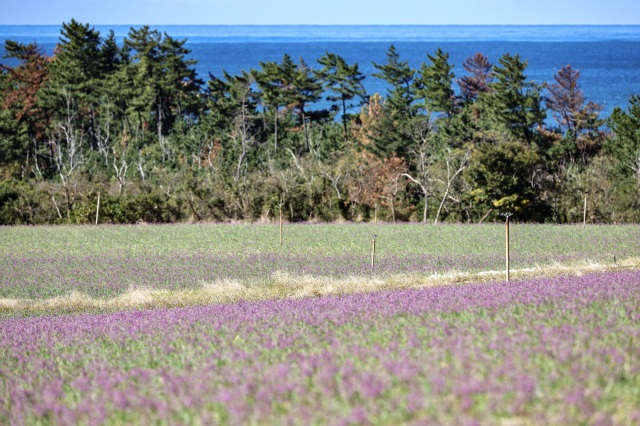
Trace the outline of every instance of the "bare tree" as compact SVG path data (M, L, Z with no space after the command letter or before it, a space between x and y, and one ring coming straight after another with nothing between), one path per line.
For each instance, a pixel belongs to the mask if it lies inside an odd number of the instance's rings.
M449 196L450 190L454 181L464 170L468 166L470 157L470 151L468 150L463 154L453 151L449 148L446 148L444 152L444 156L447 172L447 177L444 192L434 221L434 225L437 224L441 212L446 200ZM455 167L455 172L453 172Z
M288 204L289 208L290 217L294 217L293 204L287 201L290 197L291 192L292 188L291 187L295 181L295 175L294 171L290 168L285 168L284 170L280 170L277 172L274 171L272 175L275 177L279 190L281 193L279 197L282 204Z
M243 216L247 213L249 205L249 200L248 193L250 188L247 182L248 176L248 169L247 158L251 148L256 142L249 103L249 98L251 91L251 82L248 80L237 80L237 98L238 106L236 114L233 121L233 127L228 135L231 141L236 148L237 155L235 171L233 177L236 190L237 200Z
M126 174L129 166L127 158L127 146L125 141L121 152L117 152L116 147L113 147L113 167L115 171L119 186L119 194L122 194L124 187L126 186L127 180Z
M400 179L404 173L399 173L392 176L385 187L381 195L382 200L384 205L385 203L390 207L392 215L392 222L396 223L395 204L395 200L399 191L405 186L400 184Z
M141 178L143 182L145 182L147 177L147 173L145 171L145 161L142 155L142 151L138 151L138 160L136 163L137 168Z
M315 175L313 172L312 167L306 166L306 170L303 164L304 160L296 155L291 149L287 148L287 150L290 154L292 158L293 163L295 167L299 172L299 176L302 178L310 192L312 191L312 187L314 183L315 179Z
M320 167L320 174L326 178L330 182L332 187L335 190L337 197L339 203L342 199L342 195L339 184L342 177L344 177L344 173L336 170L332 173L328 167ZM333 203L330 197L330 203L333 204Z
M410 154L415 162L416 170L414 174L405 173L401 175L407 178L419 187L424 198L424 205L422 222L427 223L429 189L431 181L430 174L430 168L434 161L433 150L433 138L434 136L430 122L427 120L419 123L414 127L413 138L416 143Z
M112 106L109 99L106 98L105 113L100 115L100 120L98 120L96 114L91 115L92 120L93 134L97 150L103 156L105 167L109 167L109 162L111 139Z
M77 126L74 101L69 93L65 91L66 109L66 116L61 120L54 124L53 130L49 139L50 150L55 167L61 181L65 194L67 210L67 218L69 218L73 203L74 191L72 178L79 168L85 161L83 146L86 136L81 126Z

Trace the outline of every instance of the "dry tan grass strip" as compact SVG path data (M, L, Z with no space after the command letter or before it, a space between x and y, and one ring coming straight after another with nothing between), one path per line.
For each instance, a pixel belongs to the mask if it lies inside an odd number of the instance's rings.
M233 280L225 280L202 284L201 288L175 291L137 288L108 300L93 298L74 291L68 295L45 300L23 299L0 299L0 313L6 316L17 315L72 313L89 312L109 312L136 309L148 309L168 307L181 307L229 303L245 300L270 300L275 299L315 297L412 288L421 288L444 285L463 284L498 281L503 280L505 275L504 271L486 271L478 273L454 272L430 275L410 274L400 274L384 277L366 276L342 278L338 279L334 278L292 275L280 272L273 274L268 280L245 283ZM640 269L640 258L631 258L614 264L603 264L586 261L570 265L561 264L541 266L511 271L512 281L549 276L577 276L587 273Z

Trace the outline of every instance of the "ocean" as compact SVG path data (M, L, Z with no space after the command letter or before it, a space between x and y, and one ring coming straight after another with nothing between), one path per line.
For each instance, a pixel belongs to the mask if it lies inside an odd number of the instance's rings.
M350 63L358 63L361 71L367 76L364 83L369 94L386 91L384 82L371 76L376 71L372 63L386 63L386 53L390 44L394 44L401 56L415 68L428 61L427 55L439 48L449 53L456 77L464 76L462 62L477 52L485 54L495 65L504 53L519 54L521 58L528 61L527 75L529 80L539 83L553 81L554 74L567 64L581 71L580 83L587 99L603 105L605 117L617 106L625 108L630 94L640 94L640 26L151 26L177 39L187 39L186 47L192 51L190 58L197 60L196 71L205 81L210 73L220 77L223 70L232 74L258 67L265 61L280 61L285 53L296 59L302 58L313 68L319 68L316 60L327 52L339 54ZM35 41L51 55L59 37L61 26L0 26L0 40L3 51L4 41L9 39L26 43ZM104 36L112 29L118 40L122 40L129 31L130 26L95 26ZM6 59L0 59L0 63L14 65Z

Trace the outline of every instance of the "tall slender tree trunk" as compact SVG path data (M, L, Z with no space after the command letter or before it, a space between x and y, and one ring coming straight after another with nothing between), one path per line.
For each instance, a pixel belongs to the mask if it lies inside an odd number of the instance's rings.
M306 152L311 152L308 131L307 122L307 118L304 113L304 111L301 112L302 116L303 126L304 131L305 139Z
M277 153L278 147L278 109L279 108L275 107L274 112L274 149Z
M346 116L346 101L343 97L342 101L343 111L342 121L343 123L343 133L344 131L343 138L346 140L348 137L347 119Z
M423 219L423 223L427 223L428 204L428 195L426 191L424 193L424 200Z

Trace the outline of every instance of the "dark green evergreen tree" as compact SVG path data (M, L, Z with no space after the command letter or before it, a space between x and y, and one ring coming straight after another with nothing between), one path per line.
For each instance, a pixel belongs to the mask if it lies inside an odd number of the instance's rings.
M457 80L460 91L460 95L457 100L459 109L447 126L442 129L449 144L455 147L459 147L467 143L479 142L484 138L483 134L491 130L492 125L487 118L491 114L486 103L478 100L492 91L491 84L493 79L492 74L493 65L486 56L479 52L464 61L462 65L467 74Z
M440 114L449 119L453 118L456 108L456 103L455 96L452 85L455 75L452 71L453 65L448 63L449 54L444 52L439 47L433 55L427 55L430 62L428 65L423 63L420 70L419 76L415 81L417 96L422 102L424 109L430 113Z
M100 50L101 70L104 76L114 73L126 58L123 57L123 52L117 43L114 31L110 29L108 36L104 39Z
M291 104L298 115L299 121L303 128L305 141L305 150L310 153L309 125L308 121L313 121L313 119L321 119L327 115L317 111L310 115L307 108L321 99L323 89L322 84L313 72L301 57L299 63L295 68L292 81L291 90L288 94Z
M178 40L145 26L138 29L132 28L123 43L130 58L125 75L130 79L127 83L129 90L129 112L134 114L143 128L154 128L161 148L163 161L167 158L169 152L163 138L170 133L177 119L196 120L202 106L199 94L202 81L198 79L194 68L196 61L187 57L191 50L184 48L187 39Z
M369 138L374 142L366 147L379 157L384 158L393 155L404 158L408 155L408 147L412 144L413 123L416 119L418 108L415 102L415 87L414 82L415 70L410 67L407 61L400 61L400 55L392 43L387 52L387 63L381 65L373 63L374 67L380 71L373 76L388 82L388 91L379 115L369 132ZM417 118L419 122L423 118Z
M202 122L207 122L208 131L212 132L217 137L225 133L231 120L234 115L234 103L231 98L230 77L225 71L223 74L224 79L221 79L209 73L209 78L204 92L205 102L205 111L202 118Z
M341 110L341 118L344 137L348 137L348 123L351 117L348 111L354 108L362 106L367 101L366 91L362 83L365 77L359 70L358 64L348 65L342 57L336 54L328 52L316 61L324 67L316 73L320 80L323 82L326 89L333 93L326 98L328 101L336 103L332 107L333 111ZM356 103L351 102L357 99Z
M229 176L233 176L234 182L237 186L242 178L252 169L255 169L259 161L258 154L259 139L261 128L257 110L259 103L258 97L253 88L254 79L251 73L243 71L237 75L224 74L225 80L219 84L224 93L216 99L214 114L220 115L225 125L225 131L219 134L222 146L225 168L228 172Z
M277 148L278 136L278 125L279 107L284 107L283 116L290 112L294 112L296 120L295 127L300 127L304 133L305 149L310 151L307 119L312 120L316 115L322 117L322 114L309 114L308 106L316 102L321 98L322 84L304 61L300 59L298 64L295 64L289 55L285 54L280 64L272 62L261 63L262 70L255 72L256 81L261 93L263 104L271 109L274 116L275 147Z
M102 131L111 124L113 113L113 86L109 84L121 61L121 52L117 45L113 31L105 40L95 28L72 19L69 23L63 23L58 45L51 63L49 81L42 91L42 102L52 118L52 130L57 132L51 136L57 145L66 141L72 133L76 134L75 138L82 143L83 149L92 148L100 150L105 160L105 166L109 167L107 157L111 149L108 139Z
M616 160L620 174L630 179L635 184L637 193L640 193L640 95L632 95L629 99L629 104L626 112L619 107L616 107L609 118L608 123L613 133L613 137L607 142L606 147L607 152Z
M95 118L95 111L99 102L106 75L113 72L117 66L119 52L112 32L105 43L98 30L87 24L80 23L72 19L69 23L63 23L58 44L50 66L51 76L45 92L45 100L53 111L59 116L64 116L68 114L69 105L73 103L78 113L83 117L77 117L83 122L88 122L89 126Z
M501 65L493 67L493 76L495 80L490 86L490 92L483 94L482 99L489 108L487 119L492 123L495 128L500 129L521 140L530 143L534 142L535 131L537 126L542 125L547 114L542 107L542 98L539 85L528 81L525 72L527 65L527 61L522 61L519 55L504 54L499 61Z
M288 106L290 94L290 88L294 65L289 55L284 55L283 60L281 64L272 61L260 63L261 69L253 71L254 77L260 93L259 94L265 116L270 114L273 122L274 151L278 151L280 140L280 116L286 117L291 110Z
M395 46L391 44L387 52L387 63L381 65L373 63L374 67L380 71L372 75L387 82L389 86L386 98L387 104L392 114L407 118L414 116L416 112L415 97L415 88L413 83L415 76L415 70L410 67L408 61L401 61Z

